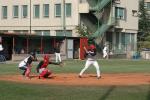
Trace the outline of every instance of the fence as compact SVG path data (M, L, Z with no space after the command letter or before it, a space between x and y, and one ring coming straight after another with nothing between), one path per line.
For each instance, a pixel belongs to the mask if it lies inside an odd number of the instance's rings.
M6 60L5 56L1 55L0 56L0 62L5 62Z

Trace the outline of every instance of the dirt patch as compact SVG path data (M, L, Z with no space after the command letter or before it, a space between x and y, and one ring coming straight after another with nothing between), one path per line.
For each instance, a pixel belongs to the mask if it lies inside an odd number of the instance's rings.
M94 86L103 85L137 85L150 84L150 75L149 73L147 74L133 73L135 74L130 73L120 74L102 74L102 78L101 79L97 79L95 75L94 77L94 74L84 74L83 78L78 78L78 76L77 74L73 74L69 73L71 74L54 74L50 77L47 79L37 79L39 78L35 75L32 75L31 79L26 79L24 78L20 75L1 75L0 80L9 81L17 82L21 83L38 84L43 84L60 85L88 85L86 86L90 85Z

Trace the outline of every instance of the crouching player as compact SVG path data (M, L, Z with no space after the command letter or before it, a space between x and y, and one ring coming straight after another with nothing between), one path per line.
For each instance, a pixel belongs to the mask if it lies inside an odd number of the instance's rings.
M24 70L23 71L22 75L26 77L25 78L31 79L30 78L31 66L32 68L31 64L34 59L35 54L34 56L34 54L30 54L30 55L20 62L18 67L19 67L20 70Z
M50 64L59 65L61 66L61 64L60 63L56 63L49 61L49 57L50 56L46 55L44 56L44 60L40 61L36 69L37 71L38 74L39 72L39 79L42 78L47 78L53 73L46 67Z

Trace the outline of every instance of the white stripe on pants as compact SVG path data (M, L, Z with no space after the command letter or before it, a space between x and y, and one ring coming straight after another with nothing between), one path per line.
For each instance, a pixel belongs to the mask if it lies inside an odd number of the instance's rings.
M62 62L61 61L60 53L55 53L56 57L56 62ZM58 61L58 60L59 60L60 61Z
M79 75L82 76L82 75L87 68L91 65L93 65L96 69L97 77L100 77L100 69L97 61L93 60L87 60L85 66L81 71Z

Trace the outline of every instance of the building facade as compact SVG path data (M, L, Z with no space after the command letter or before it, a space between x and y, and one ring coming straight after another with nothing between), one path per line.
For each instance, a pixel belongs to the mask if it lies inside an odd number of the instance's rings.
M145 7L149 15L150 13L150 0L144 0L145 4Z
M34 51L38 54L54 54L54 47L57 42L61 43L61 52L64 58L79 58L80 53L79 49L80 45L80 37L76 30L76 26L83 25L86 27L88 32L92 33L91 37L95 38L97 45L102 47L105 43L109 43L109 47L111 52L116 53L123 53L127 54L129 50L130 51L136 51L136 40L138 28L138 18L135 13L138 11L138 0L43 0L45 1L39 0L0 0L0 34L2 38L2 43L4 47L6 54L8 54L8 59L13 59L13 57L22 54L27 54Z
M137 42L138 24L138 19L137 12L138 14L139 1L137 0L94 0L87 0L88 3L90 7L89 8L89 13L87 14L80 14L81 16L81 22L87 26L93 34L94 35L92 36L97 38L96 41L100 45L102 42L102 46L107 43L109 44L109 50L114 54L125 54L130 57L131 57L132 54L134 50L135 52L137 48Z

